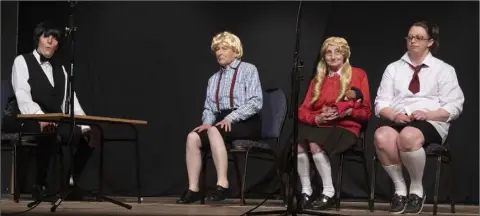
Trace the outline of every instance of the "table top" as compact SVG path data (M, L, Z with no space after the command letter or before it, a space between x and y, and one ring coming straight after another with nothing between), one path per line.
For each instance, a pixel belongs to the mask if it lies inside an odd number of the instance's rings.
M145 125L147 124L147 121L141 120L137 120L120 118L104 117L100 116L80 115L74 115L75 120L77 124L81 124L104 123L122 123L126 124ZM49 113L47 114L20 114L16 116L20 119L23 119L43 121L62 121L69 120L70 116L69 114L59 113Z

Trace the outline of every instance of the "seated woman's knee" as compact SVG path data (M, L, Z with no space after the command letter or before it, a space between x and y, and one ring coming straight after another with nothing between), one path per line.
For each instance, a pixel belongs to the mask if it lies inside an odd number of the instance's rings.
M298 153L305 153L305 149L303 144L297 144L297 149Z
M195 132L190 132L187 136L187 148L200 148L201 146L201 142L199 134Z
M319 144L315 143L309 143L309 146L311 153L318 153L323 151L323 149L321 148Z
M396 141L398 136L398 132L392 128L387 126L383 126L379 128L374 132L374 143L377 149L382 149L391 148L396 145Z
M400 151L405 152L413 151L417 150L423 146L424 142L424 138L422 133L419 129L412 127L405 127L400 133L398 137L397 141L399 148Z

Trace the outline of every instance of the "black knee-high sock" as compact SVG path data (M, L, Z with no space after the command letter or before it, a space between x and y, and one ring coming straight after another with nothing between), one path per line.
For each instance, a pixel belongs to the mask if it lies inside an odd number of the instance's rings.
M50 138L44 137L37 139L37 150L36 148L37 153L36 157L37 169L36 184L41 185L46 185L46 179L50 162L51 156L53 152L53 150L56 145L55 140Z
M90 147L85 139L81 138L78 144L77 150L75 154L74 161L74 171L73 175L76 181L79 177L83 171L94 149L95 148Z

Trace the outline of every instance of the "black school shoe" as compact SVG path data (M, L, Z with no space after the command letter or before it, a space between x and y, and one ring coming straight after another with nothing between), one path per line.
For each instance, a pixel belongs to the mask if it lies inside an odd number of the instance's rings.
M208 201L220 201L225 200L228 195L229 191L229 188L225 188L219 185L217 185L216 189L213 191L211 193L207 198Z
M405 211L403 212L406 214L418 214L422 211L426 197L425 192L422 198L415 194L410 194L408 198L408 202L407 202Z
M326 210L334 206L335 202L335 200L333 197L329 197L323 194L321 194L312 204L312 209L317 210Z
M298 198L298 206L299 210L308 209L312 208L312 201L313 203L312 197L306 194L307 193L302 193Z
M401 196L395 193L393 196L390 206L390 208L389 212L392 214L400 214L404 213L405 210L407 205L407 201L408 201L406 196Z
M200 192L196 192L192 191L189 189L175 202L178 204L188 204L201 200L201 194Z

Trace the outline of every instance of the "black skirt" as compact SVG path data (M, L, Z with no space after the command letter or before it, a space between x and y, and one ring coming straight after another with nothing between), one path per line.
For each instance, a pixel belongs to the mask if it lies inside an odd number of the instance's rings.
M255 140L261 138L261 126L262 128L261 119L259 115L260 114L256 114L251 117L245 120L234 123L231 124L231 131L227 132L219 126L216 126L223 138L227 149L231 148L231 141L241 139L251 140ZM210 149L210 145L208 137L207 130L204 130L197 134L199 134L201 141L203 150L207 150ZM213 125L223 120L227 115L231 113L231 111L224 111L217 116L216 121Z
M298 128L298 142L303 145L306 150L308 149L309 143L315 143L321 146L322 148L328 155L333 156L344 152L353 147L357 142L358 138L355 134L348 130L340 127L317 127L309 125L303 123L299 123Z

